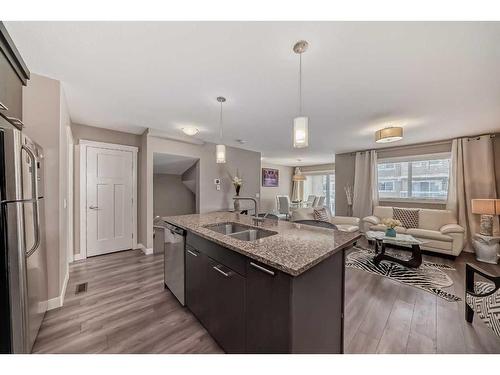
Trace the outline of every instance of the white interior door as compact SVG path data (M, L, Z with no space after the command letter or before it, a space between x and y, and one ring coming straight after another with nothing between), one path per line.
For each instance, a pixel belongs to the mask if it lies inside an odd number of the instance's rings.
M93 256L133 248L133 155L132 151L126 151L95 147L87 147L87 182L86 187L87 191L87 256Z

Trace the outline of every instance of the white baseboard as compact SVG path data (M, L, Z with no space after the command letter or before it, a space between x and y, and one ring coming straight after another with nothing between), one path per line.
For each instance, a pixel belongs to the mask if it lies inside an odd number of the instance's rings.
M73 259L73 261L77 261L87 259L80 253L78 254L74 254Z
M65 276L61 293L59 296L48 300L47 303L47 310L50 310L58 308L63 306L64 301L64 297L66 292L67 285L69 280L69 269L68 269Z
M152 255L153 253L153 248L146 248L142 243L138 243L137 246L138 248L142 250L142 252L146 255Z

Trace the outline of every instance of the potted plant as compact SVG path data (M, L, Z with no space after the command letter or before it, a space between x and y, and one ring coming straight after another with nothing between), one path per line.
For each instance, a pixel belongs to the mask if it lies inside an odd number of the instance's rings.
M400 226L401 226L401 222L398 220L391 218L384 218L382 222L387 228L385 234L388 237L396 237L396 232L395 227Z

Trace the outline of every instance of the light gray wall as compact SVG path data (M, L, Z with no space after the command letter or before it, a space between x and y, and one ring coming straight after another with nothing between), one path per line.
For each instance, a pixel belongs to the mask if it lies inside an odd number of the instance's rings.
M196 204L195 195L182 183L182 175L166 174L153 174L153 216L164 216L190 214L196 213Z
M266 163L262 163L262 168L271 168L279 170L279 187L262 187L262 172L260 175L261 179L260 196L260 212L272 212L276 210L276 195L287 195L291 197L293 167L277 165L273 164Z
M226 209L233 207L232 197L234 196L234 190L227 173L228 171L234 174L238 168L244 182L240 195L256 197L260 190L260 153L227 146L227 164L216 164L215 159L215 144L209 143L198 145L149 136L145 133L142 137L143 149L146 156L141 162L142 166L142 178L147 184L146 190L141 192L142 204L146 203L146 209L142 205L141 214L140 240L147 249L152 248L153 200L153 156L154 152L199 158L199 209L200 213ZM221 179L221 190L217 191L214 181L217 177ZM242 204L242 208L247 207Z
M44 173L45 227L48 275L48 299L57 298L61 293L65 277L68 271L67 252L68 233L70 229L68 223L68 137L69 115L65 104L61 86L59 81L32 73L28 86L23 87L23 120L25 124L24 133L42 146L44 150Z
M134 146L139 148L137 168L138 184L137 188L139 198L143 181L140 177L141 175L141 136L137 135L113 130L72 123L71 128L75 144L79 146L80 140L85 140L123 145ZM79 147L76 147L74 157L74 203L73 207L74 215L74 254L80 254L80 152ZM137 207L138 213L142 209L141 205L142 201L138 198ZM138 229L140 226L139 220L140 215L138 214Z
M335 214L339 216L344 216L348 215L348 209L347 200L344 188L349 185L349 186L353 187L354 181L355 156L351 153L347 154L339 154L335 155Z

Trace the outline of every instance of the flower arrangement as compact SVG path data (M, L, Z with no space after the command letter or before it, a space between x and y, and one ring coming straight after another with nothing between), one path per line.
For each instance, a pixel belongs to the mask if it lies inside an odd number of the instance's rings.
M393 229L398 226L401 226L401 222L398 220L391 218L386 218L382 220L382 223L389 228L391 228Z
M401 226L401 222L398 220L391 218L386 218L382 220L382 222L387 228L385 234L388 237L396 237L396 232L394 228L398 226Z
M235 188L236 194L236 196L239 196L239 193L243 183L243 179L240 177L238 169L237 168L236 173L233 177L228 171L228 174L231 180L231 182Z

